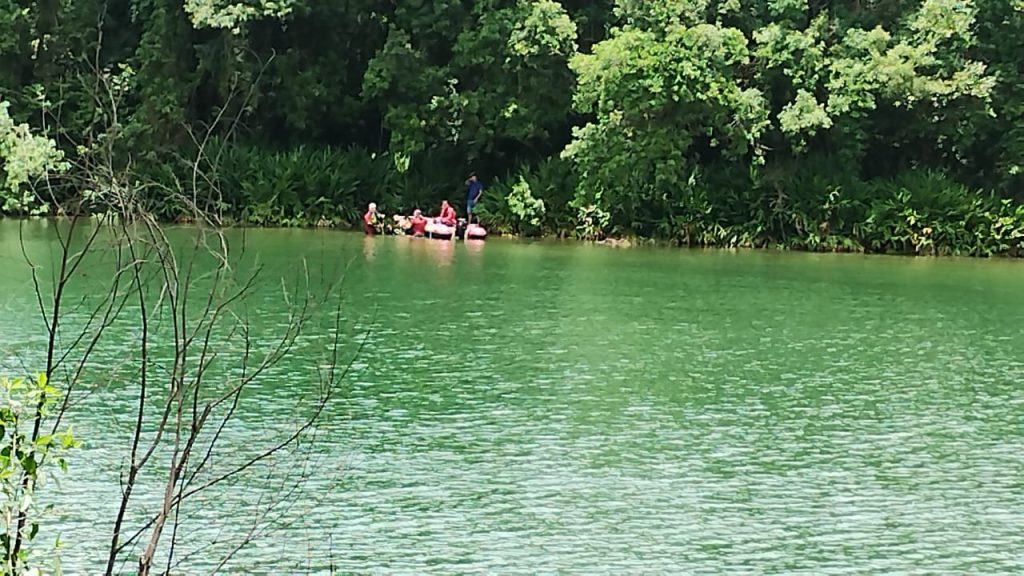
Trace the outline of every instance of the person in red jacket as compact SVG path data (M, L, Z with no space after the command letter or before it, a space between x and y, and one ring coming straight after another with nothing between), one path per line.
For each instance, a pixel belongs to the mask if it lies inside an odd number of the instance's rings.
M437 218L438 222L447 226L454 226L456 222L456 214L454 208L452 208L447 200L443 200L441 205L440 212Z
M412 217L410 220L410 233L414 236L424 236L426 231L427 220L419 209L415 209Z
M371 202L368 206L368 211L363 216L363 224L364 232L369 235L379 233L380 221L376 208L376 204Z

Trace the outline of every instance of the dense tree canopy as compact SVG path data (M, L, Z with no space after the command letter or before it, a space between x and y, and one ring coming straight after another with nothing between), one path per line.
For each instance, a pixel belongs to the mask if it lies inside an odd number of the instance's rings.
M0 0L0 93L11 136L33 144L22 156L4 154L3 210L11 214L47 210L47 203L32 199L25 165L54 154L73 159L115 132L117 161L152 181L173 181L197 150L196 133L213 130L205 154L217 153L208 192L236 220L257 224L294 225L348 222L372 198L388 210L431 209L443 197L457 199L464 174L475 169L488 185L482 213L492 227L507 232L650 236L692 245L781 246L804 249L983 254L1014 252L1024 234L1020 189L1024 179L1024 4L1015 0L578 0L380 1L369 0ZM177 208L153 191L153 209L171 220Z

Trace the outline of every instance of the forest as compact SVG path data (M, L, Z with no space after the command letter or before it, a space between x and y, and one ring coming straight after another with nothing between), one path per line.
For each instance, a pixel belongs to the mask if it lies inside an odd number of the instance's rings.
M166 193L191 180L193 195L232 225L349 227L371 200L389 214L434 210L442 198L463 205L465 177L475 171L485 183L480 218L495 233L583 238L636 237L689 246L748 247L913 254L1016 255L1024 232L1024 2L1020 0L398 0L0 0L0 212L8 216L60 215L65 198L85 198L102 213L104 190L76 190L75 179L39 195L39 181L50 171L88 170L98 149L125 175L120 185L138 188L152 214L168 222L181 219L180 194Z

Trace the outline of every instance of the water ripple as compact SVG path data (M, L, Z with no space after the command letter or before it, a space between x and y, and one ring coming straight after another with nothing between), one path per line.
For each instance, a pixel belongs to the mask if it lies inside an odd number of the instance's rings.
M319 434L319 471L305 485L307 496L232 564L237 571L252 573L462 574L897 573L1021 573L1024 564L1024 374L1020 269L1011 263L935 262L923 267L905 260L601 250L585 246L536 246L492 241L472 254L459 244L433 256L430 242L397 244L380 237L347 282L348 325L356 334L372 327L364 351ZM109 527L92 520L110 516L132 397L122 385L98 389L74 422L90 441L59 488L58 510L69 572L91 568ZM267 375L227 439L242 449L274 429L288 429L290 410L324 351L315 333L300 341L299 352ZM192 504L180 546L185 551L217 536L227 522L243 522L288 467L281 462L273 472L245 479ZM286 270L300 246L249 235L270 270ZM281 319L269 289L260 313L264 333L271 336ZM3 332L6 346L18 348L36 336L15 329ZM19 301L6 304L24 326L30 307ZM207 567L213 551L185 563L189 572ZM98 362L115 362L119 349L101 350ZM338 249L364 240L341 234ZM379 308L374 324L363 311Z

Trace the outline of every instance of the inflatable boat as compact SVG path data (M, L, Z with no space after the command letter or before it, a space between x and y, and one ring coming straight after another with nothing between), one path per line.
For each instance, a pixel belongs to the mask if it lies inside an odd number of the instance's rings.
M467 240L482 240L486 238L488 232L483 227L477 224L468 224L462 237Z
M442 223L431 220L427 224L425 228L426 237L446 240L451 239L456 232L456 228L453 226L448 226Z
M425 237L446 240L450 240L454 237L466 240L482 240L486 238L487 234L487 230L478 224L467 224L465 220L459 220L456 226L449 226L431 219L427 224L425 228Z

